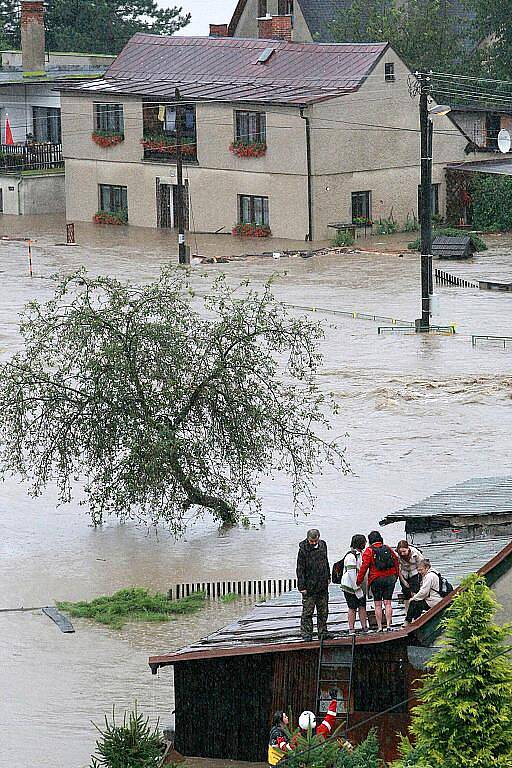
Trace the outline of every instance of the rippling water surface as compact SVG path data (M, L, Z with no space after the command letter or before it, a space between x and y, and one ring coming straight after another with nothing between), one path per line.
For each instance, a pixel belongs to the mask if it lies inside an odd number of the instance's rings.
M327 325L320 385L334 395L340 406L333 434L344 435L353 474L345 477L328 470L316 480L317 507L308 518L294 518L287 484L278 478L263 484L266 524L259 530L217 531L208 518L198 522L180 542L167 533L109 522L99 531L90 527L86 509L75 504L57 508L53 488L34 501L14 479L0 485L0 560L1 608L51 604L60 599L85 599L134 584L162 590L180 581L293 575L297 543L310 525L319 526L333 556L342 555L353 532L371 530L384 515L454 483L475 476L509 473L510 458L512 350L488 343L472 348L470 334L512 334L512 294L494 294L473 289L441 288L439 324L457 323L457 337L377 334L377 323L333 316L320 309L360 310L411 321L419 312L419 258L415 255L356 254L306 259L250 259L219 266L197 267L193 280L204 290L199 274L216 275L222 269L233 283L247 277L260 286L274 270L279 273L275 291L283 301L317 308L316 317ZM173 708L172 673L166 669L153 679L146 664L148 655L173 650L222 626L245 609L240 603L208 606L197 615L162 625L135 625L118 632L77 619L75 635L63 635L39 612L0 614L0 720L2 724L2 763L11 768L77 768L87 765L96 738L91 719L98 723L114 702L120 711L137 699L142 710L164 722ZM0 218L0 234L33 234L35 278L29 280L24 247L0 240L0 354L4 359L18 347L17 313L33 297L43 300L51 294L50 274L68 272L83 264L91 271L139 281L153 278L177 248L167 234L132 229L113 232L82 225L78 230L80 246L72 250L55 244L62 240L62 221ZM512 281L512 248L498 239L492 251L466 264L440 264L443 269L472 278L489 276ZM198 238L200 253L233 253L242 248L230 238ZM385 533L393 544L403 529L393 525Z

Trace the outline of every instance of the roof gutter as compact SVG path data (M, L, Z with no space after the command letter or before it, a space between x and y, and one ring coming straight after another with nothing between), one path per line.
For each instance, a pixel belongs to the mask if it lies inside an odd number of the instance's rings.
M313 220L312 197L312 175L311 152L311 130L310 117L304 114L305 107L300 107L300 116L305 122L306 157L307 165L307 195L308 217L308 232L306 235L305 240L311 242L313 239Z

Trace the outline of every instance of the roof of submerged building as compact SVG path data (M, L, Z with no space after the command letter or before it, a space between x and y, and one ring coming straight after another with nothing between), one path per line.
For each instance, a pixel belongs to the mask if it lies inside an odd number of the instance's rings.
M302 608L300 595L295 591L255 605L251 612L236 621L189 646L170 654L150 658L149 663L154 671L159 667L181 662L211 658L298 650L318 648L318 641L304 642L300 636L300 619ZM505 561L512 566L512 543L509 536L468 541L426 545L422 547L423 554L431 560L433 568L440 571L456 588L471 572L487 574ZM446 608L454 597L453 593L407 628L401 628L405 615L403 602L398 599L398 588L394 595L393 632L361 634L356 637L356 645L371 645L388 642L414 633ZM348 634L347 606L340 587L330 585L329 628L337 637L324 643L329 646L346 645L353 641ZM373 602L370 598L368 608L373 609Z
M505 514L512 512L512 476L499 476L496 477L473 478L438 492L416 503L396 512L388 514L381 522L382 525L414 519L424 519L435 518L439 520L445 519L449 521L451 517L463 517Z

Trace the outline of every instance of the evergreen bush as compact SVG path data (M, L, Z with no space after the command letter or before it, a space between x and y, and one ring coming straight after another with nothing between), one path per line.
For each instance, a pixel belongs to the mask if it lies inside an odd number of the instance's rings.
M506 639L511 630L511 626L499 626L494 621L497 604L483 577L472 575L463 582L461 591L455 598L442 623L444 633L440 650L429 664L431 671L424 679L419 694L420 703L413 711L411 733L415 740L414 748L406 738L402 742L401 749L402 759L393 764L393 768L509 768L512 764L512 664L508 656Z
M105 715L105 725L103 729L95 725L100 734L100 738L96 742L96 754L91 757L91 768L157 768L163 756L165 747L159 730L158 723L153 728L150 724L149 719L138 713L136 704L133 712L124 713L122 725L116 723L114 707L112 711L112 722Z

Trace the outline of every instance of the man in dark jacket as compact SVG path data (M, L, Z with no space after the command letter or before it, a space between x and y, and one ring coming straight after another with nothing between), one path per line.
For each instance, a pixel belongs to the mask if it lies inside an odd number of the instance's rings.
M333 635L327 631L328 608L330 573L326 543L320 539L320 532L316 529L310 529L307 534L307 539L300 543L297 561L297 586L302 595L301 635L305 641L311 641L313 633L313 616L316 606L318 636L327 639L332 639Z

